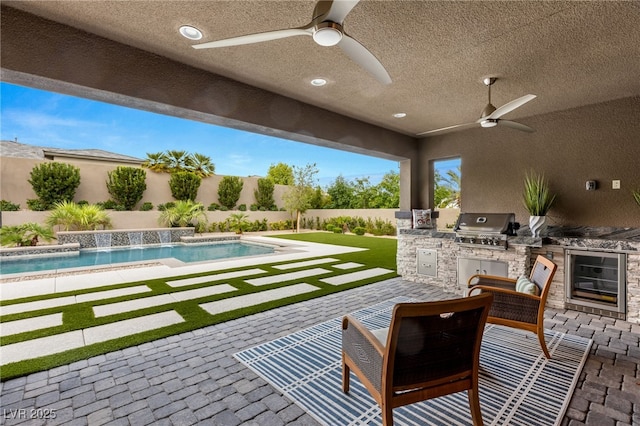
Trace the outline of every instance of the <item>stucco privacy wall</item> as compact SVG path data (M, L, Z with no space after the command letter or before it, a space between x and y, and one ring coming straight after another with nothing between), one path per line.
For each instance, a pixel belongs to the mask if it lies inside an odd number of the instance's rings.
M315 222L318 217L322 221L333 217L344 216L378 219L390 222L395 225L395 209L313 209L308 211L302 216ZM161 212L155 211L131 211L127 212L117 211L108 211L114 229L142 229L155 228L159 227L158 218ZM50 212L40 212L25 210L16 212L0 212L3 225L9 226L32 222L43 224ZM260 212L245 211L250 221L267 219L268 223L288 220L292 217L288 212L284 211L270 212L272 211ZM231 214L238 213L238 211L216 211L212 212L206 211L208 223L222 222L229 218Z
M26 200L38 198L29 183L30 173L34 166L46 161L32 159L9 157L0 157L0 198L20 205L23 210L27 208ZM108 173L116 168L117 164L83 160L69 159L58 161L79 167L81 182L75 196L75 201L85 200L91 203L102 202L111 198L107 190L106 184ZM147 188L143 195L141 203L146 201L151 202L154 206L174 200L171 194L169 183L170 174L164 173L156 173L146 169L146 178ZM203 179L196 199L206 207L213 202L218 203L218 186L223 177L219 174ZM237 204L246 204L247 208L255 202L254 192L257 188L258 177L243 177L243 187L240 198ZM278 207L283 207L282 197L287 187L283 185L276 185L274 189L274 199Z

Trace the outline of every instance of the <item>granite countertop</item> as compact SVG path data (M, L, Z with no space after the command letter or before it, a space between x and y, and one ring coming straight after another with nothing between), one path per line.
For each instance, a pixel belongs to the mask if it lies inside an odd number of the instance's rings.
M560 245L565 247L581 249L626 252L640 252L640 228L598 227L564 227L552 226L548 227L542 238L534 238L529 235L529 230L527 225L518 230L518 235L508 237L509 246L520 246L539 247L546 245ZM419 236L454 240L455 232L446 232L433 229L411 229L401 228L398 235Z

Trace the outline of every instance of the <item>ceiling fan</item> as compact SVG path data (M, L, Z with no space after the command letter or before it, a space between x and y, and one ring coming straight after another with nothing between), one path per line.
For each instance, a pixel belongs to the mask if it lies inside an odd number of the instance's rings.
M433 135L456 131L479 126L486 128L493 127L497 125L505 126L527 132L534 132L535 130L528 126L517 122L501 119L502 116L508 113L534 99L536 95L529 94L516 99L498 108L491 104L491 87L498 78L492 77L488 77L482 81L488 88L488 103L482 111L479 119L474 122L446 127L416 134L418 136Z
M311 36L316 43L322 46L333 46L337 45L355 62L371 74L379 81L384 84L391 84L391 79L384 67L370 51L343 30L343 21L359 0L319 0L316 4L311 22L305 26L245 35L191 46L196 49L201 49L225 47L256 43L289 37L306 35Z

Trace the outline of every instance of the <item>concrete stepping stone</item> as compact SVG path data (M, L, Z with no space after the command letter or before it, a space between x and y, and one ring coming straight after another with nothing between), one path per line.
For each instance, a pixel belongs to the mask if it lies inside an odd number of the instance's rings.
M5 365L14 362L50 355L72 349L75 349L84 346L84 338L81 330L77 330L69 332L7 345L3 345L0 354L0 365Z
M173 310L158 313L130 319L108 324L92 327L83 330L84 340L86 345L102 342L164 327L184 322L182 316Z
M255 305L292 296L311 292L319 290L318 287L305 283L302 283L293 285L259 292L212 302L201 304L199 306L206 311L213 315L241 308Z
M144 316L80 330L30 340L3 346L0 355L0 365L5 365L14 362L41 357L79 348L88 345L156 329L183 322L185 320L174 310L165 312Z
M321 279L320 281L331 285L342 285L348 283L383 275L394 272L394 271L383 268L374 268L370 269L331 277L325 279Z
M191 285L236 278L240 278L267 272L262 269L256 268L251 269L243 270L198 277L168 281L166 281L166 284L172 287L178 287Z
M143 293L153 291L148 286L144 285L136 286L118 289L101 291L97 292L76 295L76 299L77 303L100 300Z
M96 306L92 307L96 318L152 307L175 303L177 301L184 301L238 290L234 287L227 284L222 284L209 287L207 287L148 297Z
M323 258L317 259L307 261L297 262L281 265L274 265L273 268L280 270L286 270L317 265L327 263L339 261L339 259L329 258Z
M364 266L364 265L359 263L353 262L347 262L345 263L333 265L333 267L338 269L345 270L352 269Z
M68 296L24 303L5 306L1 308L2 315L8 315L18 313L30 312L38 310L65 306L83 302L99 300L142 293L152 291L149 287L145 285L137 286L111 290L101 291L73 296Z
M331 273L331 271L321 268L314 268L310 269L287 273L252 279L245 280L246 283L256 286L278 283L291 280L325 274L327 273Z
M30 318L12 321L4 322L0 325L0 336L4 337L7 336L21 333L31 331L62 325L63 323L62 313L54 313L56 314L46 315Z
M30 312L38 310L68 305L75 304L76 300L75 296L65 296L67 297L62 297L43 300L9 305L0 307L3 316L17 313Z

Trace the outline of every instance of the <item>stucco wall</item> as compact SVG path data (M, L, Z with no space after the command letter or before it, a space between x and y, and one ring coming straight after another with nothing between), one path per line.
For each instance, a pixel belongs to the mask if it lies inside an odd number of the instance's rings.
M34 166L45 161L32 159L8 157L0 157L0 198L20 205L23 210L27 208L26 200L37 197L28 181L30 177L30 173ZM58 160L80 168L81 183L76 193L75 201L85 200L91 203L105 201L111 198L106 187L108 172L114 170L118 165L101 162L77 160ZM174 200L169 187L169 174L163 173L156 173L146 169L146 179L147 187L140 204L146 201L151 202L154 206ZM199 189L197 200L207 206L214 202L219 203L217 193L219 184L223 177L219 174L203 179ZM237 205L244 204L248 207L255 202L254 192L257 188L258 177L243 177L243 190ZM287 187L283 185L276 185L274 191L274 199L279 207L283 207L282 197Z
M462 170L461 210L467 212L515 212L517 221L526 224L529 216L523 206L521 198L524 174L531 169L544 173L550 182L551 190L557 194L557 199L548 216L550 225L640 227L640 208L633 199L631 189L640 189L640 96L550 114L527 118L524 122L535 129L536 133L526 133L507 128L474 129L425 139L421 146L419 155L424 165L441 158L460 157ZM419 180L421 189L421 205L429 205L429 178L428 167L422 167ZM598 190L585 191L586 180L598 180ZM612 190L612 180L621 180L621 190Z
M391 222L395 226L395 215L396 209L356 209L352 210L344 209L313 209L307 211L304 216L309 220L316 221L317 216L321 221L333 217L342 216L361 217L365 219L369 218L373 220L378 219ZM117 211L108 211L114 229L142 229L155 228L159 227L158 218L161 212L155 211L131 211L127 212ZM43 224L50 212L38 212L26 210L14 212L0 212L3 225L9 226L32 222ZM262 220L266 218L269 223L291 219L291 215L285 211L278 211L274 212L246 211L249 221ZM239 211L215 211L206 213L209 223L222 222L229 218L231 214Z

